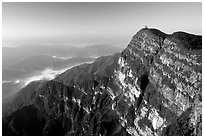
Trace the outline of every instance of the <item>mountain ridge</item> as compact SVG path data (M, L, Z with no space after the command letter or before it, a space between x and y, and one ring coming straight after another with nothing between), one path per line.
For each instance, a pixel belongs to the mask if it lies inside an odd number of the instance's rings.
M29 126L29 118L22 127L18 127L18 122L22 113L27 114L27 106L18 107L14 113L10 113L3 118L3 135L7 135L11 134L18 135L155 135L202 135L202 93L201 89L202 57L202 44L200 36L191 35L179 32L168 35L156 29L143 28L137 33L132 38L126 49L119 54L98 58L94 63L78 66L66 71L53 80L46 83L37 90L35 90L34 102L29 105L37 115L33 117L40 121L36 125L43 128L34 134L32 132L32 126ZM30 129L25 132L25 127Z

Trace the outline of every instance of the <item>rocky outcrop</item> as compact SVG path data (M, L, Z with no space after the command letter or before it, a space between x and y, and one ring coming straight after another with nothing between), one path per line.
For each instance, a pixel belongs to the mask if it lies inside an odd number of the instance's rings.
M197 132L201 130L200 126L202 113L202 99L201 101L202 94L201 87L202 83L201 81L202 77L201 73L202 67L201 54L201 50L193 49L187 48L181 40L171 35L167 35L155 29L142 29L133 37L127 48L123 51L119 60L119 67L116 71L116 78L119 78L118 81L119 86L123 89L123 99L129 101L129 106L133 105L136 109L134 123L131 127L127 122L128 130L133 135L197 135ZM169 129L173 124L178 123L178 120L182 120L180 116L184 116L188 113L188 122L182 121L177 129ZM181 128L185 125L185 131ZM190 127L186 127L187 123ZM188 42L184 43L188 45Z
M197 36L181 32L168 35L158 30L145 28L140 30L131 40L126 49L119 54L99 58L94 63L78 66L66 71L53 80L40 85L32 92L31 96L27 96L29 103L25 104L26 99L21 98L24 96L17 96L18 101L7 103L6 108L12 107L16 103L24 103L14 108L12 113L4 114L3 123L3 135L146 135L202 135L202 92L201 88L202 72L202 48L201 36ZM25 121L21 118L29 113L32 109L32 118L36 121L32 121L28 116ZM30 131L33 126L40 128L34 133ZM20 121L24 121L24 124L19 127ZM31 120L32 127L28 125Z

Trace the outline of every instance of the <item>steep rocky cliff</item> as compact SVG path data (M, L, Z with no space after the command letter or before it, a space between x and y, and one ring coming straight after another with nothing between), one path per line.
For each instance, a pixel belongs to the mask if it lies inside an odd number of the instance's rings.
M66 71L50 82L36 83L35 89L29 90L30 85L22 90L11 100L3 105L3 135L202 135L202 92L201 88L202 84L202 49L202 37L189 34L183 32L179 32L168 35L158 30L145 28L140 30L131 40L126 49L119 54L98 58L94 63L78 66Z
M202 77L201 73L202 69L201 65L202 65L201 49L197 48L202 46L193 44L192 49L190 43L195 36L190 39L184 43L180 38L173 35L167 35L155 29L142 29L133 37L129 45L122 53L118 61L119 67L116 71L116 81L118 77L118 83L123 91L123 99L128 101L129 106L133 105L135 110L134 117L134 124L130 125L126 123L128 132L133 135L197 135L201 128L202 100L201 81ZM189 37L190 34L185 33L185 37ZM180 32L181 36L184 33ZM122 120L126 120L126 116L125 118Z

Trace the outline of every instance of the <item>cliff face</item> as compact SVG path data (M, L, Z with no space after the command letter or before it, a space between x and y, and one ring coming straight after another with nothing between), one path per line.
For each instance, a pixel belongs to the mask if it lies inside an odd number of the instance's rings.
M3 135L201 135L202 127L202 99L201 80L202 62L201 37L180 32L168 35L155 29L141 29L132 39L126 49L119 54L111 56L99 58L92 64L88 64L75 67L65 72L50 82L45 82L37 87L31 94L25 97L30 101L26 104L22 94L6 105L2 110L6 112L3 118ZM25 120L21 119L24 115L27 119ZM36 133L32 132L37 127ZM18 126L21 121L25 122ZM32 116L29 114L32 110ZM34 121L27 115L32 117ZM13 112L8 112L12 109Z
M202 69L202 62L201 49L198 50L187 48L182 41L173 36L167 35L155 29L142 29L133 37L129 45L122 53L118 61L119 67L116 71L116 81L118 78L118 84L123 91L123 99L128 101L129 106L133 105L135 109L134 117L134 124L129 127L127 131L134 135L181 135L198 134L202 112L202 100L201 81L202 77L201 73ZM122 119L126 121L126 118Z

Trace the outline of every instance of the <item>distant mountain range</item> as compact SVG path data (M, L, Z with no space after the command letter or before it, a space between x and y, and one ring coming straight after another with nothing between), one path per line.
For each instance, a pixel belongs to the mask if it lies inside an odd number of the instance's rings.
M37 55L39 56L34 56L17 63L8 67L3 69L2 72L2 79L5 80L12 80L25 78L32 74L35 74L35 72L41 71L45 69L46 68L51 68L54 70L58 70L68 68L74 65L76 65L80 63L94 61L95 58L85 57L75 57L66 59L54 58L49 56L41 55Z
M95 58L100 56L115 53L121 49L112 45L104 44L102 45L91 45L79 48L62 45L27 45L16 47L3 47L2 58L2 81L3 79L2 87L2 91L3 99L18 91L23 87L29 83L29 82L34 81L41 79L50 79L54 77L58 74L61 73L71 67L84 63L93 62Z
M108 55L119 52L123 49L122 48L108 44L100 44L102 45L97 44L95 45L91 45L82 47L78 47L59 45L52 46L40 45L27 45L16 47L3 47L2 50L2 65L3 69L22 61L28 58L30 58L34 56L45 55L43 56L48 56L67 57L97 57L101 56Z
M182 135L193 136L202 135L202 44L202 36L198 36L182 32L177 32L170 35L164 33L156 29L143 28L133 36L126 49L121 52L112 55L99 57L92 63L88 63L73 67L58 75L53 79L48 81L44 80L32 82L18 92L3 102L2 111L3 115L2 124L2 129L3 135L50 135L95 136L107 136L105 135L124 136L134 135L143 136L184 136Z

